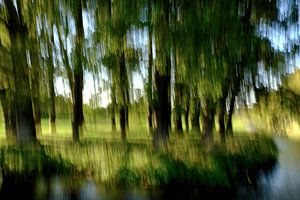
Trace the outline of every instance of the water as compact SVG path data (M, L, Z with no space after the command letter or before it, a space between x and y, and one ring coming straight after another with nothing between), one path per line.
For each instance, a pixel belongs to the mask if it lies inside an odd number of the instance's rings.
M143 190L135 188L130 188L106 187L101 185L97 185L91 180L78 181L76 182L57 176L49 178L42 176L37 177L31 180L0 179L0 199L32 199L67 200L72 199L85 200L112 199L110 200L125 199L131 200L172 199L241 199L245 200L250 199L268 199L272 200L281 199L286 199L291 200L296 199L300 199L300 143L283 138L274 138L280 150L278 166L268 175L262 174L259 179L258 184L254 185L242 185L232 191L206 192L194 189L180 189L176 188L148 190Z
M286 138L281 138L277 137L275 140L280 152L278 162L278 164L274 170L269 176L263 175L261 176L257 186L242 186L238 188L237 195L237 199L241 199L245 200L250 199L256 199L285 200L296 200L300 199L300 142L293 141Z

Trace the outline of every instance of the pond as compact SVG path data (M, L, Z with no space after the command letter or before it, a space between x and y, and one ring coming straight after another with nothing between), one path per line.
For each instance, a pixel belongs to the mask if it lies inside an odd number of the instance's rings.
M66 178L58 176L51 177L39 176L31 180L18 180L6 178L0 180L0 199L67 199L79 199L77 200L89 199L93 200L100 199L130 199L139 200L162 199L244 199L242 200L251 199L299 199L300 195L300 143L284 138L275 137L275 141L280 151L278 163L274 169L269 174L261 174L257 184L241 185L235 189L230 191L205 191L194 189L190 189L170 188L145 190L134 188L123 188L98 185L91 180L71 181Z

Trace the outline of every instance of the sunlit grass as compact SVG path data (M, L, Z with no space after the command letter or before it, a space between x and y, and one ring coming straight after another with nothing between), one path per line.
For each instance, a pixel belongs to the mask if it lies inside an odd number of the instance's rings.
M109 117L106 118L102 117L98 117L95 119L86 119L84 126L84 133L83 138L92 138L115 139L120 139L120 133L119 122L117 118L116 125L116 129L117 128L116 132L112 132L111 122ZM146 116L139 117L135 114L130 114L129 121L129 129L127 132L127 139L149 139L152 137L148 132L148 128L146 120ZM56 137L58 136L71 138L72 134L71 119L60 119L56 119L56 124L57 134L52 136L49 130L49 123L48 119L42 119L42 135L41 139Z
M83 138L93 138L116 139L120 139L120 131L118 118L116 123L117 127L117 132L112 132L110 117L97 117L95 120L91 119L86 119L84 127L84 134ZM152 138L152 135L148 131L147 118L146 114L139 117L135 114L130 114L129 123L129 129L127 132L127 139L144 139L148 140ZM56 123L57 135L51 135L49 131L49 120L43 117L42 122L42 131L43 133L41 139L56 137L72 138L72 134L71 119L63 119L57 118ZM252 123L249 118L246 114L240 113L233 116L233 128L235 132L240 133L249 133L253 131L251 125L259 127L263 126L256 123L261 123L261 120L253 120L253 115L251 115ZM0 138L5 138L4 125L4 121L0 116ZM191 136L198 137L197 133ZM185 125L183 122L183 127L185 130ZM218 130L218 126L216 123L216 127Z
M243 180L248 180L251 173L263 168L267 166L267 164L276 160L277 152L276 146L271 139L265 138L242 138L234 138L227 140L226 144L216 143L206 146L200 142L192 141L171 141L167 152L157 152L152 150L150 141L124 143L116 141L90 140L83 141L79 144L74 144L68 141L58 139L49 141L44 145L39 148L20 148L12 146L1 147L1 165L4 174L9 172L18 173L48 173L68 172L77 177L85 177L92 178L98 182L107 184L138 185L144 187L174 184L181 184L193 186L218 187L230 187Z
M99 117L94 120L86 119L84 134L79 144L73 144L72 139L71 119L56 119L57 135L50 135L48 119L42 119L42 128L43 134L39 139L41 147L20 148L15 146L9 146L5 143L4 124L0 122L1 147L1 168L3 172L22 173L28 174L33 173L42 173L53 174L67 172L75 177L86 178L92 178L98 182L108 184L132 184L144 187L173 184L195 185L209 187L230 187L241 180L248 181L251 174L275 161L277 156L277 149L272 140L264 137L259 137L255 134L246 134L252 132L249 128L249 118L243 113L233 118L234 129L236 137L227 140L225 144L221 144L216 133L214 143L208 146L201 142L199 133L189 132L180 137L171 132L168 152L153 152L151 137L147 129L146 116L130 115L130 124L126 143L121 142L117 120L117 132L111 132L110 118L103 118Z

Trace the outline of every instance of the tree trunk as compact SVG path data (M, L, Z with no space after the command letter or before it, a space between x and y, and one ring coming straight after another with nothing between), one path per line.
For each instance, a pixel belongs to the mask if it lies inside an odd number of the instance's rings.
M148 108L148 120L149 132L152 133L153 131L153 115L152 106L149 105Z
M31 81L31 85L32 93L31 91L33 107L34 116L36 131L37 136L41 136L42 134L41 122L40 93L40 64L38 54L38 50L35 48L38 48L38 45L36 39L32 39L31 47L31 51L30 56L32 67Z
M73 139L75 142L80 140L79 139L82 134L82 127L83 123L81 119L82 107L82 78L83 78L81 74L74 73L74 89L73 116L73 123L72 121L73 129Z
M3 89L4 90L0 90L0 98L2 109L4 115L5 127L5 131L6 137L8 141L15 142L16 140L16 117L14 107L12 106L12 102L9 97L7 91Z
M219 131L220 137L222 141L225 141L225 123L224 119L226 110L226 97L222 97L219 101L219 111L218 115Z
M189 114L190 104L188 100L184 115L185 120L186 132L189 132Z
M29 69L26 58L26 49L25 40L28 39L28 35L26 27L23 23L22 15L18 15L17 13L22 13L20 3L21 2L17 1L17 11L12 1L6 0L4 2L7 9L8 19L8 27L11 44L11 53L12 59L15 88L15 92L14 96L16 112L16 122L17 132L16 137L18 144L22 145L24 144L37 142L36 136L36 132L33 114L31 94L29 80Z
M124 140L126 139L126 125L128 122L128 107L127 103L128 95L127 91L128 87L127 88L128 83L126 67L125 62L125 55L124 48L121 53L121 56L119 62L120 81L119 84L120 84L121 96L122 100L121 101L119 113L120 117L120 123L121 135L121 139ZM123 41L122 39L121 45L123 45Z
M119 115L120 113L119 119L120 117L120 124L121 134L121 138L123 141L126 140L126 117L125 110L124 106L121 106L120 108Z
M129 105L128 107L129 101L129 100L125 102L128 102L128 103L126 103L125 110L125 127L128 132L129 130ZM129 95L129 93L126 94Z
M234 107L235 101L236 96L235 95L231 97L230 102L228 115L226 127L226 134L231 135L233 135L232 117L234 111Z
M175 113L175 128L177 133L182 134L183 134L183 129L182 125L181 112L176 110Z
M203 112L202 123L203 121L203 139L206 141L212 141L213 137L214 119L214 110L216 109L213 109L211 104L212 104L211 100L206 100L205 112Z
M53 33L49 33L51 34L50 38L51 36L50 40L46 41L48 42L48 63L47 67L48 71L48 87L49 105L49 121L50 133L52 134L56 134L56 127L55 123L56 119L55 104L55 99L54 80L54 65L52 51L52 45L54 45L54 38Z
M198 98L193 98L193 106L192 121L191 119L192 125L192 131L196 132L200 132L200 121L199 123L200 116L200 112L201 108L200 99Z
M116 113L115 115L116 111L116 90L115 85L116 84L112 83L111 92L111 109L110 107L111 113L111 121L112 131L115 132L116 132L116 115L115 117Z
M229 135L233 135L232 118L234 110L236 97L239 91L240 81L240 75L238 75L242 73L239 72L237 76L233 78L232 86L231 89L231 93L229 105L229 109L227 119L226 130L226 134Z
M171 125L171 103L170 99L171 95L170 87L171 71L171 59L170 52L171 50L168 44L169 40L161 36L161 30L156 29L156 42L160 48L156 48L157 53L156 54L157 66L156 64L155 79L156 101L155 110L155 126L156 124L155 131L153 141L154 149L158 149L161 142L163 142L164 147L167 148L167 143L169 136L169 129ZM164 22L164 27L160 27L166 31L170 31L169 23L170 21L170 10L171 6L169 1L162 1L162 11L159 15L157 19L162 20L160 21Z
M79 137L83 135L83 120L84 122L83 115L83 99L82 95L83 85L83 68L82 64L83 50L84 31L83 27L82 12L82 5L81 0L80 0L76 2L76 17L75 21L76 27L76 41L75 54L76 54L74 71L73 76L74 76L73 107L73 117L72 121L73 133L73 138L74 142L79 141Z
M116 124L115 111L115 107L112 106L111 109L111 117L112 131L115 132L116 132Z
M148 120L149 132L152 133L153 131L153 99L152 95L153 91L153 80L152 82L153 76L153 72L152 74L153 68L153 55L152 50L153 52L152 43L152 28L151 24L149 24L148 29L148 81L147 88L148 106ZM148 11L148 19L149 23L151 21L152 9L151 1L149 0L147 1Z
M170 76L162 75L161 75L157 72L156 71L155 78L156 89L158 100L158 104L156 108L155 113L156 126L153 144L155 149L159 148L160 142L163 142L163 145L167 146L167 141L169 137L169 128L171 119L170 92Z
M174 101L175 107L175 111L174 115L175 121L175 129L177 133L181 134L183 133L182 122L181 113L182 115L182 103L183 89L183 85L180 83L175 83L175 97ZM176 71L175 73L175 82L176 80Z

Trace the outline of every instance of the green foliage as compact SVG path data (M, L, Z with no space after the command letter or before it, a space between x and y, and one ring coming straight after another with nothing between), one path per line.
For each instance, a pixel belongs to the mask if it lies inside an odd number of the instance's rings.
M255 181L255 175L261 170L274 163L277 157L277 149L272 139L268 138L231 138L224 144L216 144L206 147L194 142L191 143L174 141L169 147L169 152L154 152L150 150L149 143L142 142L126 143L119 142L87 141L80 144L69 144L69 142L53 142L41 147L31 147L22 149L12 146L1 147L1 168L4 174L9 173L26 174L37 173L45 173L49 175L57 173L67 173L72 174L77 177L93 177L96 181L108 184L129 185L138 185L142 187L151 187L172 185L176 185L211 188L229 188L242 181Z
M71 173L72 169L73 168L71 164L59 157L55 158L50 157L47 153L47 148L43 147L37 147L31 146L21 147L23 148L12 146L2 146L0 150L1 160L0 158L1 164L1 169L3 174L12 173L23 175L32 175L38 173L43 173L46 175L55 174L53 173L62 174L66 174Z

